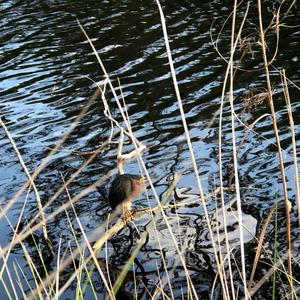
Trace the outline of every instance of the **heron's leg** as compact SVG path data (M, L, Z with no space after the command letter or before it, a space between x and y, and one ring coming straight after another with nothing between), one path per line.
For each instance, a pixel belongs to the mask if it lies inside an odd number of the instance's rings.
M131 202L129 201L127 201L123 203L122 204L123 215L122 218L125 224L126 224L131 221L133 220L133 218L132 214L130 210L131 206Z

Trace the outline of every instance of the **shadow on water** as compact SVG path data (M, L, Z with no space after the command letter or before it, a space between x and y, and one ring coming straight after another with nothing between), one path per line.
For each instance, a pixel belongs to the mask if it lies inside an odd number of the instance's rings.
M7 0L0 4L2 15L0 95L1 117L9 129L31 173L65 132L95 92L96 82L103 86L104 77L89 46L77 24L77 18L90 36L116 88L120 79L134 133L141 142L149 147L143 155L159 196L166 190L176 172L184 173L171 200L179 203L185 199L199 199L167 61L158 12L154 1L30 1ZM205 193L211 192L218 183L218 119L210 126L211 121L218 110L226 64L213 48L209 34L216 38L232 8L231 1L211 1L203 4L198 1L163 1L172 52L185 112ZM256 125L256 134L251 131L238 152L241 191L244 223L249 227L245 234L247 267L251 270L256 244L254 238L275 201L282 202L282 191L277 151L270 117L266 117ZM111 124L103 115L103 105L98 96L81 121L36 180L43 203L47 202L63 184L62 175L67 179L88 159L82 153L92 150L108 138ZM208 299L217 272L202 206L197 203L189 206L165 210L176 236L180 241L191 276L200 298ZM289 197L295 206L294 175L291 138L280 78L274 68L285 68L288 77L296 84L300 82L299 53L299 10L294 6L281 29L278 55L272 66L271 79L274 84L274 98L278 120L279 132L284 152ZM266 86L257 34L257 9L254 3L250 8L248 23L244 32L245 42L252 41L252 48L238 64L245 71L238 70L235 77L235 108L240 120L249 125L263 113L269 113L267 100L250 107L246 100L250 93L262 93ZM146 299L158 287L157 268L164 279L163 263L153 228L146 227L149 221L146 217L135 222L140 231L149 231L149 239L137 256L135 263L139 285L135 287L130 275L122 292L130 296L136 288L140 299ZM26 177L3 130L0 130L0 193L1 205L5 205L22 186ZM116 166L117 143L111 143L80 174L69 187L69 192L73 197ZM174 298L178 299L187 293L184 273L164 222L157 217L157 233L163 242L162 248L167 268L170 272ZM106 201L94 190L74 204L86 232L90 232L103 222L109 210ZM108 243L109 263L115 270L120 270L136 246L138 238L133 228L127 227ZM48 224L53 247L57 251L60 237L64 251L75 244L65 213L61 213ZM225 187L232 181L232 165L230 111L227 105L224 110L223 131L223 152ZM235 197L229 194L226 200L227 209L233 212L227 222L234 254L239 257L239 240ZM299 140L299 90L291 84L290 93L296 128L296 139ZM228 58L231 23L227 23L218 41L220 53ZM214 231L220 225L221 245L224 231L213 198L207 205ZM13 270L13 261L17 261L29 277L30 271L24 259L21 247L13 248L13 259L8 263ZM5 246L13 236L6 221L0 220L0 247ZM23 194L7 214L12 224L16 223L25 198ZM24 222L35 216L37 209L34 195L30 193L25 211ZM292 238L296 250L299 245L296 208L291 213L292 226ZM47 215L59 208L69 198L63 192L47 210ZM104 298L105 288L98 274L94 274L93 279L98 297ZM110 90L106 94L115 120L122 120ZM277 229L278 239L278 251L285 251L285 225ZM275 230L273 220L268 230L266 245L272 254ZM274 30L270 30L267 36L270 57L274 53L276 44ZM272 19L272 1L264 1L264 16L266 24ZM138 163L134 159L124 166L127 173L137 173ZM42 269L35 246L25 241L37 265ZM241 141L247 130L236 122L237 143ZM81 239L81 232L71 210L69 214L76 234ZM284 207L278 206L278 224L285 224ZM63 295L63 299L74 298L75 288L73 284ZM149 205L144 194L133 203L137 206ZM270 293L270 285L265 285L256 297L264 297ZM260 264L257 279L269 268L264 264ZM74 270L70 267L60 279L65 281ZM124 147L124 152L132 151L132 145L128 142ZM38 243L44 253L48 252L40 238ZM149 203L155 205L154 197L149 190ZM218 283L214 299L221 297ZM5 300L6 294L2 287L0 297ZM295 249L294 260L299 262L299 255ZM109 180L102 184L104 191L109 185ZM295 266L295 278L299 273L299 267ZM56 261L49 261L49 271ZM278 286L278 296L285 294ZM239 23L243 15L241 8L238 18ZM106 254L101 252L100 258L104 259ZM87 289L87 294L91 297L92 291ZM246 49L241 47L238 56ZM235 284L242 289L238 279Z

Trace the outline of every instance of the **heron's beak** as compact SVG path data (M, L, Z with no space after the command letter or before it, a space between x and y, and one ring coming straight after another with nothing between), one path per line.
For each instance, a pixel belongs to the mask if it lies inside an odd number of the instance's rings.
M146 176L142 176L139 181L141 185L142 184L145 183L146 179L147 180Z

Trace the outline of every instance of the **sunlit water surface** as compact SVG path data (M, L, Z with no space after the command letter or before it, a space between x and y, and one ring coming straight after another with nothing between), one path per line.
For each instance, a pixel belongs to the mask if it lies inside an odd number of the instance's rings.
M165 210L179 243L197 293L204 299L211 293L216 267L202 204L198 202L199 194L182 125L168 64L158 11L154 1L14 1L1 2L1 80L0 84L1 118L8 128L30 173L36 169L91 100L91 106L36 180L37 186L44 205L63 184L62 178L68 179L88 158L84 153L95 149L109 138L111 130L110 123L104 115L104 107L99 94L94 97L98 82L103 88L104 74L77 23L78 19L89 35L103 62L117 92L120 97L119 79L127 107L133 132L140 142L148 147L142 155L159 196L168 188L176 172L184 173L170 202L196 201L193 205ZM172 53L184 109L204 193L213 192L219 185L218 139L219 109L226 64L213 47L211 36L215 40L231 10L232 3L228 1L179 1L163 1ZM278 218L279 229L275 230L274 217L268 231L265 244L271 255L276 231L279 239L277 251L286 251L285 222L281 176L271 117L267 116L255 124L255 132L249 132L245 126L269 111L266 98L260 105L249 107L246 103L247 95L262 93L266 87L261 55L255 28L258 24L256 4L251 2L247 26L242 37L253 42L252 49L246 53L242 62L237 61L244 51L240 46L235 62L242 70L237 70L234 83L235 111L240 121L235 120L236 144L243 142L238 151L239 176L244 223L247 227L244 233L246 259L250 272L256 244L254 237L275 202L279 202ZM289 85L295 124L296 138L299 142L300 93L294 85L300 82L299 50L300 36L300 19L299 10L295 7L283 21L287 27L282 27L277 57L270 69L274 92L275 107L286 170L286 176L290 200L295 208L294 172L291 139L287 112L277 69L284 68L291 81ZM159 267L167 293L169 289L164 273L162 256L157 240L159 235L176 300L187 293L185 276L168 231L161 215L156 214L156 234L153 225L147 225L151 217L145 217L135 222L141 233L148 231L149 239L138 255L136 263L136 275L142 278L137 288L140 299L148 299L146 288L153 294L158 282L157 271ZM0 196L2 208L26 182L26 176L3 129L0 129ZM69 194L74 196L115 168L119 135L116 129L113 141L80 173L69 187ZM77 202L75 208L86 232L90 232L105 220L109 207L97 190L93 190ZM109 263L120 270L139 241L134 226L125 229L108 243ZM230 111L227 101L223 111L222 144L224 187L235 181L232 175L232 141ZM60 237L64 252L73 238L66 216L62 213L48 223L48 227L53 246L57 252ZM240 246L235 195L225 196L229 237L233 251L238 259ZM216 212L216 202L221 200L213 197L206 202L214 234L219 227L221 247L224 251L225 241L221 210ZM231 22L224 27L218 40L219 53L228 58ZM295 261L299 260L299 236L297 224L297 209L291 211L292 233ZM25 265L21 248L16 246L9 264L14 279L13 265L17 262L30 278L30 270ZM15 226L26 197L24 192L6 215ZM38 212L34 194L30 192L23 218L24 224ZM0 247L5 247L12 237L12 232L6 220L1 219ZM112 93L109 89L106 94L113 117L124 125ZM133 203L137 206L155 205L153 194L148 188L148 201L145 192ZM69 198L64 191L47 210L47 215L57 210ZM267 34L269 57L274 54L276 43L274 29ZM93 278L99 299L104 297L104 285L96 273ZM139 173L138 162L133 159L125 163L125 172ZM265 26L271 19L272 1L264 1ZM26 240L26 244L34 261L40 264L34 244ZM73 284L61 298L74 298L75 288ZM70 209L70 216L76 233L81 237L77 221ZM133 281L129 278L124 290L130 293L134 291ZM244 4L239 8L238 21L239 25L246 9ZM122 152L127 153L134 149L127 139ZM271 290L266 285L256 296L263 297ZM260 266L259 278L269 266ZM3 288L0 288L0 299L7 297ZM42 240L38 239L41 249L48 252ZM220 297L220 287L217 283L215 298ZM110 179L101 185L104 190L108 188ZM299 276L299 269L295 265L294 276ZM237 279L236 287L243 289ZM285 292L278 288L278 296ZM283 7L283 13L288 9L288 4ZM99 255L105 259L105 252Z

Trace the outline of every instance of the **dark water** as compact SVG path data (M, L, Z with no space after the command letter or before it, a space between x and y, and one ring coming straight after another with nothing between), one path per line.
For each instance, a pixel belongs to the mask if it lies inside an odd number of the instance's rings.
M183 172L176 195L179 202L182 198L197 199L197 190L167 61L158 11L154 1L2 1L1 6L1 81L0 85L1 117L12 135L29 170L33 172L92 98L92 104L75 129L36 180L44 204L63 184L61 175L68 179L87 159L83 153L94 149L110 136L110 123L104 116L100 96L93 98L96 88L95 82L103 85L104 77L93 53L77 24L77 18L88 33L102 60L118 93L118 78L121 84L134 134L148 148L143 156L159 196L167 189L175 172ZM211 192L218 184L218 118L213 118L218 112L226 64L213 48L210 35L216 38L231 10L231 1L215 1L205 3L194 1L164 1L163 6L167 21L170 44L186 116L205 194ZM255 241L251 235L255 234L276 200L282 203L282 189L277 150L270 115L260 121L249 134L238 153L240 181L244 220L250 231L246 236L246 255L250 274ZM283 21L277 57L270 69L279 129L284 155L289 196L294 208L291 214L296 279L298 274L299 249L291 138L287 112L277 69L285 68L288 78L294 83L289 84L297 140L299 140L300 92L295 86L300 83L300 28L299 7L294 7ZM172 226L177 237L184 237L183 252L199 297L207 298L211 291L216 269L201 204L178 209L181 234L175 221ZM235 110L240 120L249 125L258 117L269 112L266 98L262 104L250 108L245 103L248 94L263 92L266 86L256 28L258 23L256 3L251 3L249 15L243 37L254 42L251 51L246 53L242 62L237 61L244 49L236 54L236 64L240 67L235 76ZM4 131L0 130L1 140L0 198L3 208L25 182L26 176ZM73 197L116 166L117 143L111 143L86 167L68 188ZM153 293L157 279L157 269L162 263L153 228L146 228L148 220L137 221L138 229L150 231L150 239L138 256L137 275L148 278L147 287ZM102 223L109 210L105 200L94 190L76 203L76 210L87 232ZM163 246L176 300L186 293L184 276L163 221L157 224ZM127 229L109 243L109 262L120 269L136 245ZM225 104L222 134L223 139L224 185L228 186L232 171L232 148L229 106ZM60 236L65 248L72 234L63 213L49 223L49 230L56 251ZM220 53L227 59L230 41L230 23L225 26L218 42ZM233 216L229 216L230 240L238 259L239 240L237 224ZM26 195L24 193L6 215L15 225ZM30 193L23 220L29 220L38 212L34 195ZM3 218L0 223L2 233L0 237L1 247L6 246L13 234ZM18 261L30 278L29 268L25 266L22 249L15 247L10 264ZM272 4L278 8L278 2L264 1L265 27L272 18ZM113 117L118 121L122 119L112 95L110 91L105 95L110 103ZM278 251L286 251L285 225L278 228L279 242ZM273 55L275 48L275 35L272 27L267 34L269 57ZM63 194L48 208L47 213L53 212L69 199ZM272 254L275 222L269 228L266 245ZM242 124L236 121L237 145L248 130ZM135 159L125 164L125 172L138 173L138 165ZM215 231L215 199L210 199L207 204ZM94 277L98 295L102 299L104 287L96 273ZM283 204L279 204L278 223L283 225L285 218ZM148 206L145 194L135 201L135 205ZM73 285L62 297L73 299L75 291ZM238 20L239 24L245 12L245 3L239 7ZM226 196L227 206L235 208L235 198ZM148 299L142 283L139 288L140 299ZM256 296L261 298L270 288L266 285ZM176 215L174 210L166 210L171 221ZM129 143L124 148L125 154L134 148ZM32 257L36 259L34 247L28 244ZM291 3L282 6L282 18ZM133 286L128 278L127 291L132 292ZM150 204L155 204L153 194L149 191ZM261 265L259 278L268 267ZM278 286L277 295L284 295L284 291ZM0 293L2 300L6 297L3 288ZM109 180L101 186L105 189L109 184ZM73 226L79 230L75 219ZM119 141L116 134L114 142Z

